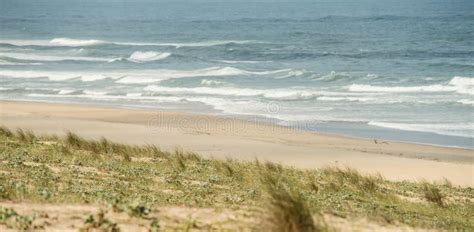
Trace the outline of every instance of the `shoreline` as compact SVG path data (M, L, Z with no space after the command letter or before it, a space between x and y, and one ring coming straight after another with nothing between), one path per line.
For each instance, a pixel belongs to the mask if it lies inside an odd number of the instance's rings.
M71 104L18 101L2 101L0 103L0 114L1 124L13 129L17 128L30 129L37 133L60 134L71 131L87 138L97 139L103 136L114 141L132 144L155 144L165 150L172 150L178 148L198 153L205 156L224 159L229 158L240 160L266 160L300 168L315 168L329 166L351 166L365 173L379 173L391 180L418 180L441 181L445 178L457 185L474 186L474 155L471 149L434 146L384 140L377 140L351 137L298 130L292 128L260 122L246 121L238 118L175 112Z
M63 102L59 101L58 102L35 99L0 99L0 102L16 102L39 103L58 105L64 105L105 108L129 110L135 110L169 112L181 114L208 116L220 118L228 118L253 123L260 123L272 126L277 126L294 130L309 132L322 135L352 139L371 140L377 139L391 142L430 146L442 148L457 148L461 149L474 150L474 138L456 136L433 133L422 131L404 130L370 125L363 122L365 121L356 122L344 121L320 122L311 122L307 124L303 122L299 122L294 124L288 122L287 125L281 124L282 120L268 117L253 115L240 115L224 114L218 115L217 112L206 111L200 112L190 112L185 110L181 111L177 110L155 109L148 107L142 107L131 105L124 105L102 104L102 102L93 103L68 101ZM348 129L344 131L325 130L317 125L322 124L326 128L336 125L339 127L344 126L351 126L356 123L360 130L354 130ZM435 140L439 141L442 139L457 140L466 140L455 145L451 143L446 143L442 144L433 142ZM360 132L361 129L371 131L367 128L376 128L377 132L371 136L366 133ZM420 138L430 137L427 141ZM409 139L401 139L405 137L412 137ZM418 136L413 136L413 134L418 134Z

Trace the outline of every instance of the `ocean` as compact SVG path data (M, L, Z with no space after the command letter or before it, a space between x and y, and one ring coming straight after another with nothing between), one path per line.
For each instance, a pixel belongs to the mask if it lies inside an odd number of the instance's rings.
M281 125L322 132L350 136L405 141L446 146L474 148L474 0L396 0L254 1L213 1L207 0L185 1L78 0L0 0L0 100L38 101L87 104L211 114L272 121Z

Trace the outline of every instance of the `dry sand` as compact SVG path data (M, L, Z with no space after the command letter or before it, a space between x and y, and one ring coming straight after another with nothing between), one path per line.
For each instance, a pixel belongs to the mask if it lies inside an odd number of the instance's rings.
M368 139L356 139L297 130L254 121L245 121L233 118L170 112L58 104L0 101L0 124L13 129L18 128L30 129L37 133L60 134L71 131L88 138L96 138L105 137L114 141L132 144L154 144L166 150L180 148L198 153L209 157L248 160L256 159L271 161L302 168L316 168L326 166L349 166L366 173L379 173L391 180L418 180L441 181L445 178L457 185L474 186L474 150L450 148Z
M168 207L156 207L151 210L150 214L145 217L132 217L126 213L115 212L109 208L94 205L78 204L58 204L36 203L6 202L0 202L0 207L11 208L21 215L37 215L33 225L43 227L44 231L57 232L75 232L82 228L85 228L84 222L87 215L96 215L102 210L106 219L118 224L122 231L133 231L148 232L150 223L153 218L159 218L159 224L163 231L256 231L261 230L261 223L258 218L263 214L256 209L243 207L240 209L226 209L196 208L172 206ZM418 228L413 228L408 226L395 223L393 224L379 223L362 218L339 217L331 214L323 214L324 220L333 228L337 231L345 232L348 231L403 232L418 231L434 231ZM12 232L17 231L0 224L0 231L5 232Z

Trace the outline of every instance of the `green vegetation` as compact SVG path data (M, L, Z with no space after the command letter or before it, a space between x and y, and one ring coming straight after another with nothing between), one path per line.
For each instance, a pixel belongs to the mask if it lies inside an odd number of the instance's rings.
M81 230L82 232L95 231L100 230L98 231L116 232L120 231L116 223L112 222L106 218L105 219L105 214L102 210L96 215L89 215L85 221L84 223L85 225Z
M105 139L91 141L69 132L65 138L53 136L38 136L28 131L20 130L13 132L0 126L0 202L15 201L38 203L71 203L98 205L110 205L113 210L126 213L133 217L147 219L150 232L163 229L162 218L148 217L152 208L172 206L240 210L247 210L252 217L259 218L247 226L251 229L266 227L273 231L331 231L338 227L326 218L335 217L350 221L361 219L383 226L398 225L434 229L460 230L469 231L474 230L474 189L457 187L447 182L440 184L431 183L395 182L389 181L380 176L365 176L352 169L330 168L311 170L303 170L270 163L207 159L193 153L181 151L165 152L154 146L134 146L115 143ZM85 218L84 229L100 228L106 231L117 231L121 225L105 218L103 213ZM0 224L19 224L17 228L26 229L33 217L27 220L8 210L0 209ZM200 224L190 219L182 228L195 228Z
M436 204L441 207L444 207L444 200L445 196L441 193L440 189L435 185L428 183L424 183L424 195L426 199L427 200Z
M12 209L0 207L0 224L6 225L7 228L11 228L21 230L27 230L33 227L32 224L33 218L31 217L19 215L17 212Z

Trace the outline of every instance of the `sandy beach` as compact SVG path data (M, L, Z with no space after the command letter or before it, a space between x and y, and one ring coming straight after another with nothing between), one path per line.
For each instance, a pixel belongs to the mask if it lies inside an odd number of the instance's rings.
M40 0L34 1L0 0L0 231L267 231L298 232L333 231L474 231L474 56L472 32L474 1L349 1L199 1L69 0Z
M40 103L1 101L0 106L0 124L8 127L29 129L37 133L60 134L71 131L87 138L98 138L105 137L114 141L132 144L154 144L165 150L182 149L195 152L208 157L221 158L230 158L240 160L255 160L270 161L301 168L315 168L329 166L346 166L355 168L364 173L379 173L390 180L419 180L440 181L445 178L457 185L474 186L474 155L472 150L464 149L439 147L369 139L358 139L332 135L321 134L277 126L266 123L246 121L238 119L204 115L146 110L125 109L75 105Z

